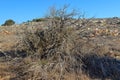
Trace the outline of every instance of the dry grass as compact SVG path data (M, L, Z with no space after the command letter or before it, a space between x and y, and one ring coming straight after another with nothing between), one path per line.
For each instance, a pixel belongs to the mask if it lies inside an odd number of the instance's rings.
M36 22L35 27L31 26L34 24L27 24L18 26L2 27L1 26L0 35L0 47L1 51L0 54L6 53L7 55L8 53L11 57L3 56L0 57L0 80L119 80L120 72L120 60L119 56L120 50L120 43L119 45L120 40L120 36L118 34L117 36L107 35L102 32L100 35L96 35L94 27L96 28L96 26L90 26L89 30L88 27L79 28L79 29L75 27L66 27L62 28L56 27L45 28L41 27ZM15 54L20 55L18 56L13 56L9 54Z
M5 63L1 63L0 61L0 80L10 80L11 78L15 76L16 75L11 72L10 71L10 64L3 62Z

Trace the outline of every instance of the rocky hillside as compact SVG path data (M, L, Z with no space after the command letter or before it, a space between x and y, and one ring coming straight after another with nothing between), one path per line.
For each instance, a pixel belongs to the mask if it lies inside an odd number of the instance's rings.
M9 26L1 26L0 29L0 80L120 80L120 26L120 19L116 17L112 18L98 19L97 18L93 19L83 19L79 20L76 24L67 26L62 28L58 27L50 27L51 23L51 19L45 19L44 21L36 22L27 22L22 24ZM70 23L65 23L68 24Z

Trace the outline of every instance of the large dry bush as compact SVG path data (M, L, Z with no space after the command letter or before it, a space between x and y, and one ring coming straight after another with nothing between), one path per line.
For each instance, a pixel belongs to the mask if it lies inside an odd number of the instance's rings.
M34 79L53 79L57 80L60 79L64 79L65 75L67 76L67 73L72 73L75 75L79 73L82 74L81 67L82 69L82 64L81 57L80 53L77 57L77 53L74 53L73 48L74 50L74 46L79 42L79 37L75 31L75 28L72 28L68 26L70 25L74 25L78 20L79 19L75 19L72 21L71 22L72 16L76 15L74 11L73 11L70 13L63 13L66 12L67 6L65 6L61 9L56 12L58 12L59 11L58 16L59 19L56 19L56 15L51 18L50 21L53 24L51 25L50 25L48 29L42 30L44 29L38 30L34 31L36 32L29 31L31 30L26 31L26 32L22 39L22 50L26 51L26 52L30 57L31 55L32 60L30 61L36 61L35 63L33 62L29 62L31 65L30 69L29 67L28 70L29 76ZM79 79L80 77L80 75L77 75L76 79ZM65 24L68 22L70 21L70 24L68 25ZM29 75L33 75L33 77L31 76ZM60 13L61 11L62 13L62 14Z
M71 52L75 45L77 41L77 35L74 30L74 28L70 28L64 27L66 28L55 27L51 27L51 28L44 30L39 30L33 33L29 32L27 32L23 38L22 43L23 41L22 48L23 50L27 52L27 54L33 58L33 59L37 59L38 62L32 66L30 67L37 66L34 69L35 73L37 71L41 73L42 70L46 70L45 73L46 74L51 74L52 70L54 73L55 74L59 74L55 76L60 76L57 78L62 78L65 73L68 72L73 72L77 73L81 66L80 66L82 63L80 59L82 58L75 58L78 56L71 53ZM76 64L77 67L78 65L78 69L76 69L74 64ZM37 67L43 69L41 70L37 70ZM46 75L42 75L45 76L46 78ZM35 75L33 76L38 76L36 75ZM30 70L32 70L31 68ZM40 77L42 77L41 75Z

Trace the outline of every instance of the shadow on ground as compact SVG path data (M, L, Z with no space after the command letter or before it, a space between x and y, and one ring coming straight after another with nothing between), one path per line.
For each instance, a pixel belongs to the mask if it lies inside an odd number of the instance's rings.
M84 69L86 73L87 74L93 79L99 79L103 80L107 79L114 80L120 80L120 60L115 59L110 57L105 56L101 57L96 55L86 55L84 59L83 60L85 67L84 65Z

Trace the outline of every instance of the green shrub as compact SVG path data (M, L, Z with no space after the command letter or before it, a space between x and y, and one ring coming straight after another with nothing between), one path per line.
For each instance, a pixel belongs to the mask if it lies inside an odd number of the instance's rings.
M45 19L41 18L37 18L32 20L34 22L38 22L45 21Z
M15 24L15 21L11 20L13 19L9 19L7 20L6 20L4 24L1 25L3 26L10 26Z

